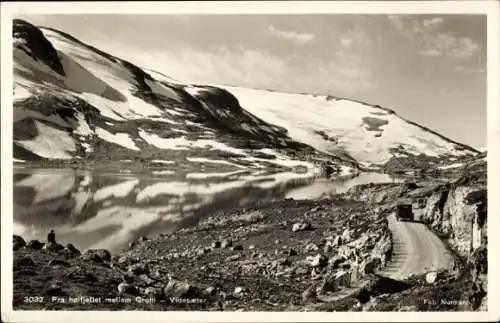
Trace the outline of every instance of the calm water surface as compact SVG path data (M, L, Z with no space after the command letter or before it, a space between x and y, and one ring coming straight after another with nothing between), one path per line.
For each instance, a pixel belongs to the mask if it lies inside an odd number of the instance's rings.
M37 239L44 240L49 229L55 229L59 243L65 244L70 242L82 250L89 248L104 248L116 253L126 247L129 242L139 237L174 231L179 228L196 225L201 218L211 212L225 208L244 207L256 201L264 202L288 198L303 199L316 198L331 194L344 192L355 185L373 182L394 182L388 175L372 173L361 174L355 178L331 181L327 180L295 179L291 176L277 176L251 183L235 175L224 180L181 180L164 176L116 174L68 169L35 169L15 168L14 173L14 233L22 235L26 239Z

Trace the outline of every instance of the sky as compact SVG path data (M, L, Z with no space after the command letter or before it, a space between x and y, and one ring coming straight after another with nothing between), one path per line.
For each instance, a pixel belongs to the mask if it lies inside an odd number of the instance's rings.
M233 15L166 15L120 15L60 14L17 16L36 25L47 26L62 30L87 43L142 67L156 70L179 80L267 89L286 92L325 94L359 100L391 109L401 116L428 127L454 140L479 148L486 147L486 15L389 15L369 14Z

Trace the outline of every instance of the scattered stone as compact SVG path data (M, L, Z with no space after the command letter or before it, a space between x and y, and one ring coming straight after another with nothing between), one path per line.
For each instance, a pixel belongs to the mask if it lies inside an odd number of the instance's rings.
M327 242L324 247L323 252L326 254L331 253L333 250L334 249L332 245L328 242Z
M70 267L70 264L66 261L57 259L53 259L48 262L49 267L50 266L55 266Z
M328 258L325 256L321 254L317 254L316 256L312 257L313 256L307 257L307 260L312 267L323 267L327 265L328 263Z
M212 296L216 294L216 288L212 286L208 287L203 291L204 296L205 295L208 296Z
M31 240L27 243L26 247L31 249L38 250L42 249L43 248L45 244L41 242L38 240Z
M312 243L308 243L310 244L307 244L305 248L305 252L318 251L319 249L319 248L316 244Z
M195 288L193 286L186 282L175 279L171 278L173 279L170 279L167 285L164 289L164 295L167 297L191 297L195 296L196 292Z
M17 250L21 248L26 246L26 242L25 241L22 237L17 235L13 235L13 250Z
M248 248L250 250L251 250L255 249L255 245L251 244L253 245L249 245Z
M103 261L101 257L95 253L84 253L80 256L80 260L81 259L85 261L91 261L97 263L102 263Z
M296 256L297 254L297 252L292 248L291 247L288 251L288 256Z
M196 255L201 256L209 253L210 249L206 248L201 248L196 251Z
M134 275L149 274L149 271L146 265L141 263L135 263L137 264L133 264L128 267L128 271L129 273L133 273Z
M236 255L232 255L226 258L226 261L235 261L241 258L241 254L234 254Z
M150 286L150 287L145 288L143 294L148 297L155 297L155 298L161 295L161 289L160 289L153 287Z
M222 240L221 244L221 248L227 248L232 246L233 244L232 240L228 239L223 239L225 240Z
M312 229L312 227L310 223L306 222L299 222L294 224L293 223L292 230L294 232L308 230Z
M147 275L145 274L140 274L138 277L139 279L148 285L150 285L154 283L156 281L154 280Z
M344 257L339 256L335 256L331 258L330 258L328 262L329 266L333 269L337 269L342 262L346 260Z
M221 242L219 241L215 241L211 244L212 248L220 248L221 246Z
M432 272L428 272L425 277L427 283L430 284L434 284L437 279L437 272L433 271Z
M107 262L111 261L111 255L108 250L104 249L88 249L82 254L95 254L99 256L102 260Z
M238 251L243 250L243 246L241 245L237 245L233 247L232 248L233 251Z
M73 244L69 243L66 246L65 250L67 250L70 255L80 255L81 253Z
M333 245L334 247L338 247L338 246L342 245L342 240L340 236L338 234L333 240Z
M367 274L375 273L375 272L381 268L382 262L380 258L376 257L371 257L367 259L360 265L360 269L362 273Z
M342 236L342 241L344 244L350 242L352 239L352 231L347 228L343 231Z
M127 295L138 296L139 294L139 292L137 288L131 284L127 282L121 282L118 286L118 291L120 295Z
M280 244L282 242L278 239L276 239L275 242L276 245Z
M243 287L237 286L239 287L237 287L234 289L234 293L235 295L239 295L245 292L247 290Z

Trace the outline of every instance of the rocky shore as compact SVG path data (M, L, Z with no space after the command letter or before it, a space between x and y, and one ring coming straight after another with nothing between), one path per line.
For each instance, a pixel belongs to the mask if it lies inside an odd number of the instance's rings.
M143 237L131 243L128 249L114 256L105 250L80 251L70 244L65 246L37 241L25 241L22 237L14 236L14 309L135 310L283 311L432 311L485 310L487 296L485 223L484 206L486 196L480 192L485 188L485 172L466 176L447 185L432 183L373 184L357 187L345 194L322 200L286 200L208 215L195 227L153 237ZM449 270L411 277L401 282L376 274L391 261L392 243L387 217L401 198L409 199L418 217L446 241L456 256L455 267ZM447 198L435 198L448 188Z

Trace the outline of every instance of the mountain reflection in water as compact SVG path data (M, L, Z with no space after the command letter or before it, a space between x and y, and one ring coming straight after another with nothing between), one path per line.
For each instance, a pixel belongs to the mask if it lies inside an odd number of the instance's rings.
M363 174L351 179L334 181L314 180L309 177L295 174L297 178L282 175L249 183L246 179L235 176L219 181L179 180L166 177L158 177L145 175L113 174L67 169L20 169L14 169L14 234L18 234L27 239L35 239L44 240L48 230L55 229L58 241L63 244L72 243L81 250L89 248L104 248L113 253L123 250L129 242L141 236L147 236L174 231L179 228L197 225L200 218L215 211L247 206L255 202L267 202L292 197L296 199L316 198L325 193L341 193L354 185L372 182L392 182L391 178L383 174Z

